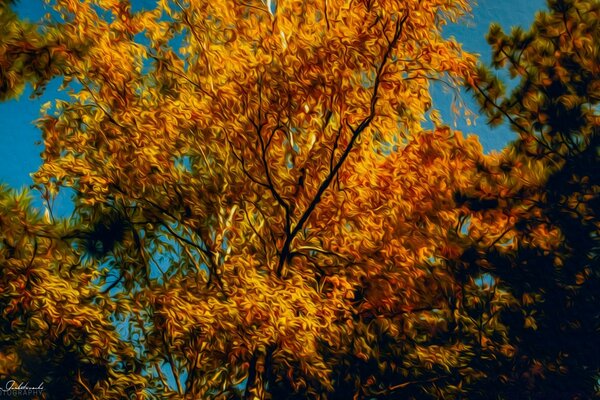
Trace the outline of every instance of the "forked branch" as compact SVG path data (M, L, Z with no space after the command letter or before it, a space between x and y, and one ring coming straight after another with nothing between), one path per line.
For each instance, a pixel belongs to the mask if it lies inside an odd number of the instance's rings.
M381 62L377 68L373 91L370 102L370 108L369 115L355 128L348 126L352 133L350 140L344 149L341 155L319 187L314 197L292 230L287 236L280 253L280 257L276 272L278 276L282 276L283 267L289 258L291 243L297 235L304 227L307 221L321 200L324 193L330 186L333 180L349 155L361 133L370 125L375 116L380 84L383 73L391 54L402 34L404 25L409 15L407 11L397 22L393 37L389 40L389 44L384 54Z

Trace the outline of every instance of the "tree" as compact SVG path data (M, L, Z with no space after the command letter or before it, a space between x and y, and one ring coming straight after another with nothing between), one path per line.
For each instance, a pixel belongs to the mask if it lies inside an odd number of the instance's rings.
M455 41L442 39L440 27L466 11L466 1L427 1L222 2L160 1L154 10L132 11L128 2L56 0L53 13L41 31L51 57L52 70L41 68L42 76L61 76L72 100L55 102L39 122L44 141L44 163L35 178L52 195L65 186L76 190L77 222L54 240L69 242L88 270L101 265L96 284L106 302L124 307L119 321L130 330L122 339L133 347L150 392L163 397L331 397L382 395L430 381L433 372L396 361L400 353L420 362L427 358L427 369L447 370L448 361L437 353L446 346L425 346L419 337L444 322L436 310L439 295L430 291L438 273L427 269L426 260L444 244L444 225L454 221L452 191L468 184L462 173L474 166L469 160L481 150L473 139L464 140L443 127L427 133L420 126L431 104L428 88L431 79L444 79L455 85L468 78L475 61ZM89 390L98 394L99 383Z
M471 278L485 276L487 289L504 294L504 304L476 304L488 333L493 333L491 342L484 347L492 357L479 364L488 377L478 389L482 399L491 388L503 398L591 398L599 396L600 356L596 345L599 341L598 287L599 237L599 139L598 91L599 79L598 24L600 5L597 1L579 0L549 0L549 10L538 14L530 30L513 29L510 35L493 25L488 37L493 50L492 68L507 69L515 85L509 96L505 92L505 84L483 67L473 89L491 123L507 122L520 137L499 155L481 164L479 183L471 190L458 196L468 211L471 225L463 245L464 251L459 262L453 264ZM493 347L505 341L509 347L506 356L494 355Z
M60 78L71 99L46 105L39 123L44 142L43 165L34 177L49 211L43 219L32 211L26 196L3 189L0 193L2 289L0 297L5 323L0 325L0 378L45 379L48 398L217 398L221 399L338 398L588 398L597 395L598 343L598 173L598 2L590 0L551 1L528 33L516 28L509 36L494 26L489 34L496 68L507 68L517 86L506 96L502 83L451 40L441 37L441 26L468 11L465 0L413 0L237 2L159 1L154 9L134 11L127 1L54 0L50 17L37 27L19 20L3 2L0 48L0 98L15 97L27 81L41 90L49 79ZM493 124L507 121L520 137L500 154L484 155L477 141L441 125L428 91L431 80L470 86ZM52 197L66 187L74 189L76 209L69 221L54 217L51 211ZM42 364L51 371L40 378Z

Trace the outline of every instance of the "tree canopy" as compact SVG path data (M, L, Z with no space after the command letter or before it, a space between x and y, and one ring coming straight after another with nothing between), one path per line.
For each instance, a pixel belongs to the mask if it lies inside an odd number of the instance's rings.
M53 10L40 25L18 19L7 2L0 4L0 100L17 97L28 82L40 93L51 79L61 79L70 99L47 103L37 124L43 136L43 162L33 179L45 205L45 215L32 208L30 196L4 187L0 190L0 261L1 271L0 379L45 381L44 398L55 399L242 399L384 399L388 398L581 399L599 396L599 198L599 136L600 4L595 0L551 0L528 31L516 27L509 35L493 25L487 38L493 50L493 64L487 68L441 32L444 25L470 12L467 0L414 0L158 1L153 9L133 11L128 0L51 0ZM501 152L484 155L477 139L446 127L433 107L429 88L434 82L471 91L491 124L507 123L519 137ZM68 219L52 214L52 199L65 187L74 191L75 212ZM504 84L490 68L508 72Z

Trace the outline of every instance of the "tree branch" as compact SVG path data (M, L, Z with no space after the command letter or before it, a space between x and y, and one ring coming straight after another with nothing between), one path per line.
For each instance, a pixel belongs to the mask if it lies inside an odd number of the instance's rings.
M171 352L170 352L165 331L163 331L161 336L165 353L166 353L167 359L172 371L174 379L176 383L177 389L179 395L183 395L184 393L180 380L179 373L177 369Z
M173 230L167 223L161 221L160 224L166 228L169 232L172 235L178 240L195 248L203 255L206 261L209 266L210 272L209 278L207 283L208 287L212 281L213 274L221 291L224 289L223 283L219 274L218 273L218 267L214 260L214 253L208 249L201 246L189 239L180 235Z
M277 275L281 277L283 268L289 257L290 253L290 247L292 242L299 232L303 229L306 222L317 206L320 202L323 194L328 188L354 147L356 141L360 135L370 124L375 117L380 83L382 74L393 49L396 45L402 33L404 24L408 18L409 14L407 11L398 22L393 36L384 54L376 73L376 77L370 104L370 111L368 116L355 128L349 127L352 133L352 137L342 153L342 154L318 189L314 197L302 215L293 229L287 236L281 251L278 266L276 271Z

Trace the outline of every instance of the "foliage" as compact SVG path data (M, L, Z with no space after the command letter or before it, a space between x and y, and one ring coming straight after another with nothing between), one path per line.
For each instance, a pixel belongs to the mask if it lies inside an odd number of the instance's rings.
M507 120L519 138L491 163L484 164L480 182L469 196L493 198L499 206L471 214L468 248L463 255L463 265L470 269L469 274L487 274L494 283L492 287L509 293L515 306L497 315L514 354L500 369L495 360L488 368L498 375L494 388L506 398L591 398L598 395L598 385L600 353L595 345L600 339L598 304L600 242L598 234L600 223L598 218L600 185L598 163L600 147L598 104L600 54L598 50L600 5L597 1L571 0L549 1L549 11L538 14L530 32L514 29L509 36L496 26L492 26L488 38L493 50L493 68L506 68L517 83L509 96L505 94L501 83L485 69L480 70L481 81L474 90L492 122ZM484 390L488 391L491 383L486 381Z
M109 399L143 398L147 380L139 374L139 362L132 347L121 339L111 321L111 316L118 312L119 304L101 293L94 285L98 273L94 265L85 267L66 241L58 239L66 227L45 222L36 214L31 212L30 199L23 193L16 193L1 186L0 191L0 250L1 281L0 304L2 319L0 326L0 375L21 382L31 382L44 379L44 391L49 398L85 398L94 390L97 397Z
M38 29L17 19L5 5L1 18L8 18L0 48L0 73L9 80L0 89L1 98L14 97L26 80L40 87L55 75L61 78L71 100L48 103L38 123L44 140L43 165L34 176L48 207L59 189L74 188L76 209L69 223L33 214L22 195L2 191L3 308L1 377L44 378L51 398L456 398L553 398L593 397L599 359L590 349L597 341L598 177L592 174L598 159L597 110L597 1L551 2L551 12L539 14L531 32L515 30L509 37L493 26L490 36L496 68L506 66L519 82L511 95L452 40L442 38L441 27L469 10L465 0L271 1L158 1L154 9L133 11L128 1L55 0L50 16ZM429 86L432 80L471 87L494 124L505 117L521 137L500 154L483 155L477 140L444 127L431 106ZM36 369L43 361L51 372L45 375Z
M5 0L1 0L0 5L0 35L2 42L0 49L0 102L17 96L21 93L26 82L34 82L35 93L40 94L49 78L57 72L52 64L51 47L46 43L48 39L38 32L33 24L19 20L16 15L9 6L13 2Z

